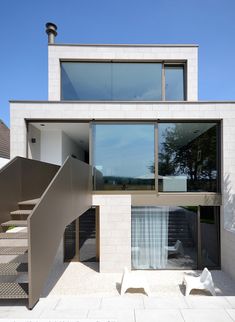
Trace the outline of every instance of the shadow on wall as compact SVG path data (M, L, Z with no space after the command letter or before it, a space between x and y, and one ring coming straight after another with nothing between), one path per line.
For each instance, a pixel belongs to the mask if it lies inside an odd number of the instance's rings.
M70 263L64 263L63 258L63 240L62 240L58 249L54 260L53 265L43 291L42 297L47 297L53 289L56 284L66 270L69 264Z
M229 174L225 175L224 184L223 182L224 190L223 202L224 206L224 226L223 224L224 229L226 229L230 231L235 232L235 195L232 189L232 184L229 175L227 175Z

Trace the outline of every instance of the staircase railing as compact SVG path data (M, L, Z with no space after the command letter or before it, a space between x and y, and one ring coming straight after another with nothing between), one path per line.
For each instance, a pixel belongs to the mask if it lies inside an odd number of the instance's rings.
M20 157L16 157L8 162L0 171L0 224L9 220L10 220L10 212L18 208L18 202L20 201L39 198L45 190L54 176L58 170L59 166L35 160Z
M72 157L68 157L43 194L39 202L28 219L29 243L29 293L29 308L33 307L39 299L41 295L53 263L54 258L64 233L65 227L74 220L91 207L92 201L92 196L91 192L92 184L91 166Z

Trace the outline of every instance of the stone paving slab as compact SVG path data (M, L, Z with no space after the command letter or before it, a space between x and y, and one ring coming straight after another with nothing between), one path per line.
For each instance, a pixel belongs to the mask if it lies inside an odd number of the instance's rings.
M144 309L143 296L136 296L130 297L123 295L125 296L116 296L108 298L103 298L102 300L101 307L104 309L108 309L106 308L113 309L136 309L134 308Z
M84 297L86 298L80 297L71 297L67 296L69 297L62 297L58 302L55 308L57 310L68 310L93 309L99 309L101 305L101 302L102 298L96 297Z
M185 300L188 305L189 308L198 309L222 309L226 309L232 308L232 305L228 302L226 298L219 296L221 297L209 296L192 296L194 295L185 297Z
M118 322L135 322L135 314L134 310L128 309L103 309L99 310L90 310L88 313L88 318L94 318L98 319L102 318L113 319L117 319Z
M235 296L228 296L230 297L225 297L226 299L230 304L233 309L235 309Z
M183 318L181 314L180 310L175 309L159 310L152 309L150 310L139 310L137 309L136 308L135 313L136 322L184 322Z
M235 309L228 309L226 310L229 315L232 319L234 322L235 320Z
M185 322L231 322L233 321L231 317L227 311L223 309L182 309L181 311L183 318Z
M169 309L167 308L176 309L189 308L189 306L187 302L186 302L184 298L178 297L160 298L162 297L150 297L148 298L144 298L144 308L147 309Z

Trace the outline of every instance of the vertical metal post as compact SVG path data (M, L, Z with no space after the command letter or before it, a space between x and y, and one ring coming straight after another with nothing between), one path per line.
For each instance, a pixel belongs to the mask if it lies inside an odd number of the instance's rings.
M200 269L202 268L202 259L201 255L202 257L201 250L201 237L200 216L200 207L202 206L198 206L197 215L197 240L198 238L197 243L197 268Z
M165 101L165 66L163 61L162 66L162 101Z
M154 161L155 175L154 173L155 177L155 189L157 195L159 191L158 190L158 125L157 121L154 125Z
M95 224L96 228L96 260L98 263L100 256L100 214L99 216L100 210L98 206L95 209L95 218L96 226Z

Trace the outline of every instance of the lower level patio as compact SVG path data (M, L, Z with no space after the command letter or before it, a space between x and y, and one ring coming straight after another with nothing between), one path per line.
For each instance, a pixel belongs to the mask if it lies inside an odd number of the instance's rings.
M210 294L198 291L194 291L187 297L184 296L184 289L182 282L184 271L143 271L149 283L152 294L149 298L141 292L128 292L123 296L119 295L120 288L121 274L107 273L98 273L98 263L79 263L75 262L67 263L61 263L58 256L58 262L56 262L46 285L43 296L32 311L27 310L25 301L1 301L0 306L0 319L12 321L11 319L22 319L27 322L27 319L35 319L34 322L41 319L52 322L56 321L61 322L73 321L80 322L153 322L163 321L186 322L228 322L235 321L235 282L227 275L221 271L212 271L214 281L217 295L216 297L211 296ZM199 272L191 271L193 273Z

